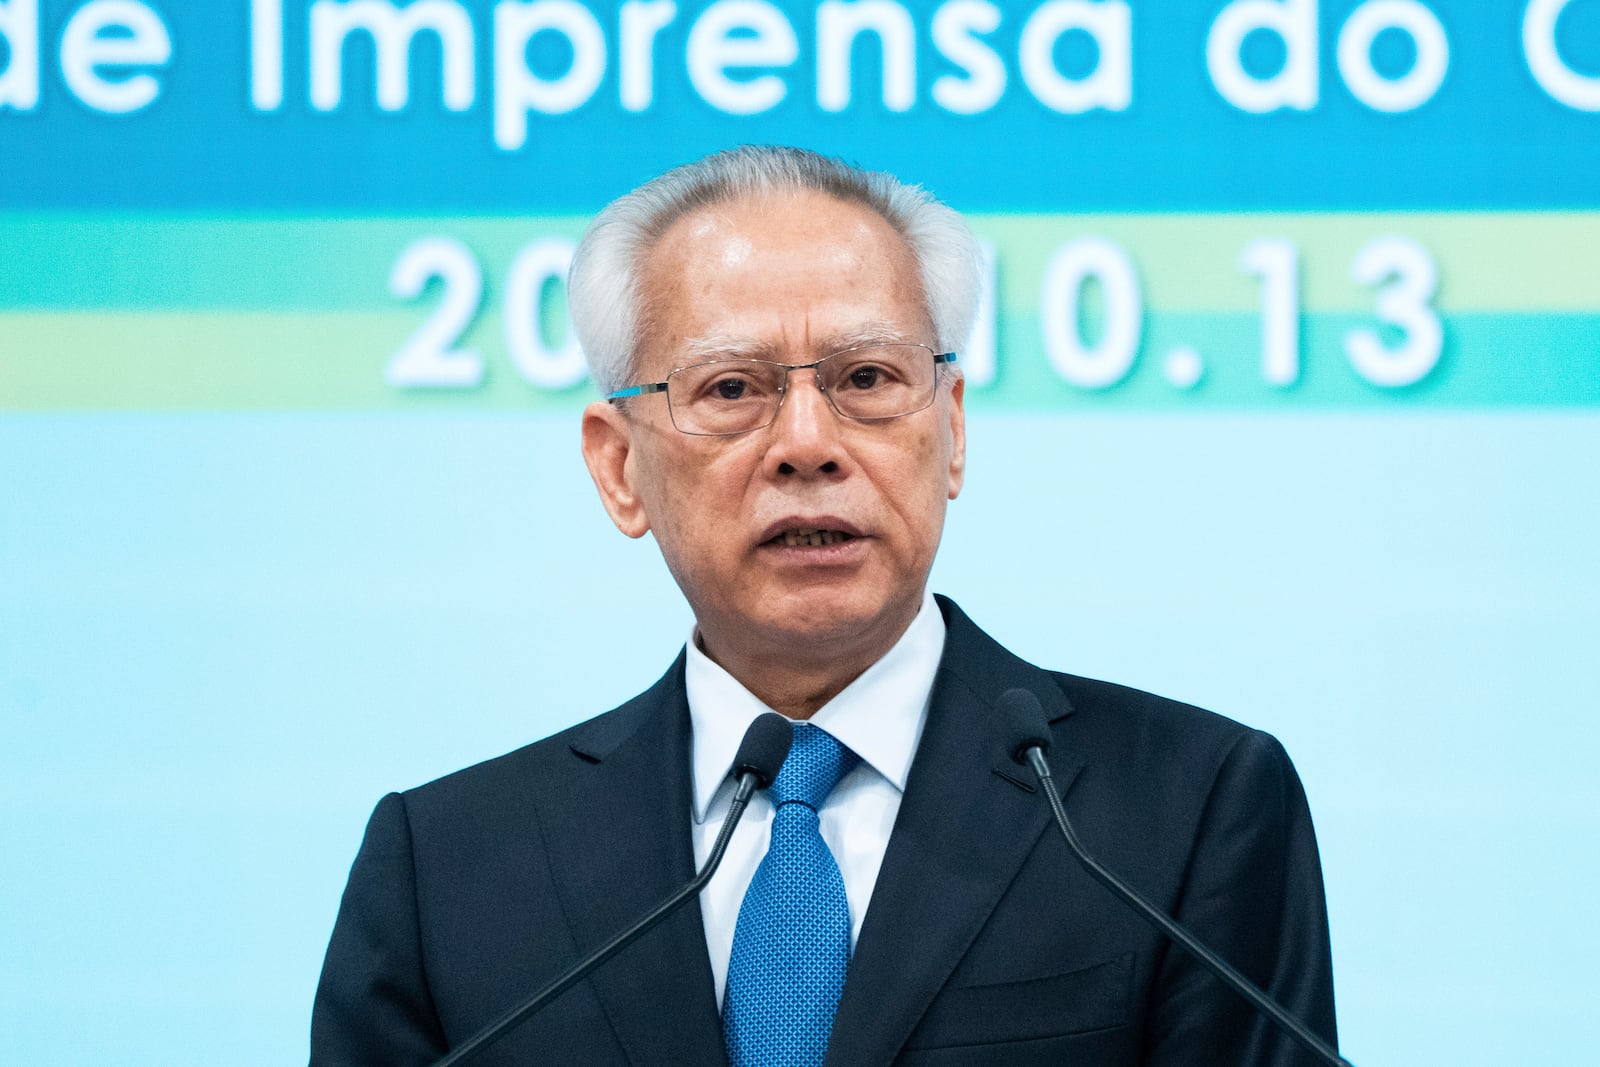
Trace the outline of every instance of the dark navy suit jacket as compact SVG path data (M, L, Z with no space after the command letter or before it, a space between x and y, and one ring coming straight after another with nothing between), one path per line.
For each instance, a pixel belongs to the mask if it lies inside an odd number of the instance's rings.
M1015 686L1038 694L1052 723L1054 773L1085 846L1330 1040L1335 1032L1331 964L1320 868L1306 798L1288 757L1274 738L1204 711L1126 688L1038 669L1009 654L942 597L949 632L925 728L835 1018L829 1067L905 1065L1279 1065L1313 1061L1083 872L1055 831L1030 773L1010 760L996 698ZM316 995L310 1043L313 1067L402 1067L431 1063L691 878L689 727L681 657L657 684L622 707L525 748L380 802L350 875ZM477 1059L487 1065L726 1064L699 908L689 905Z

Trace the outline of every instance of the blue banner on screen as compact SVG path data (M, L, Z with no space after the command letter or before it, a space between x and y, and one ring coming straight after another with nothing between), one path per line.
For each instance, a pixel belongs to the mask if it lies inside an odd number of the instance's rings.
M1478 0L1236 0L1232 3L1025 2L856 0L578 3L574 0L258 1L224 4L7 0L0 25L11 58L0 80L0 155L10 163L0 201L12 209L113 209L543 213L587 212L654 171L735 142L806 143L923 182L965 211L1594 208L1600 149L1600 12L1592 0L1536 0L1522 5Z

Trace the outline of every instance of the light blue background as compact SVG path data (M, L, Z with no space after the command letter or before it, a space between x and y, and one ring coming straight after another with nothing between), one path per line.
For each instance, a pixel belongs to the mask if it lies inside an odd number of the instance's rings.
M577 456L575 416L7 415L0 422L0 1015L8 1063L267 1066L304 1060L311 993L346 871L376 797L506 750L620 702L666 668L690 621L652 545L627 541L606 522ZM1296 759L1314 806L1327 871L1344 1050L1359 1065L1582 1063L1593 1041L1586 1021L1600 996L1592 906L1600 862L1600 730L1594 722L1600 611L1600 515L1591 460L1600 452L1600 414L1497 414L973 417L969 489L954 506L934 583L1017 651L1047 666L1110 678L1203 704L1280 735Z

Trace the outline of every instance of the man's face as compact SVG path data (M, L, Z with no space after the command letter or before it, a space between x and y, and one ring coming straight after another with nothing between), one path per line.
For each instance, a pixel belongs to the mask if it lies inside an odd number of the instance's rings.
M584 452L612 519L631 537L652 531L674 577L694 610L707 652L724 664L781 659L878 657L895 641L918 610L942 529L946 502L960 490L964 466L962 382L942 383L930 408L886 422L866 423L841 418L816 387L814 371L791 371L788 394L773 425L735 437L695 437L674 429L665 396L634 398L626 415L605 404L592 405L585 415ZM866 341L936 344L914 258L902 239L876 212L820 194L798 193L714 206L685 216L669 228L641 265L646 328L635 382L663 381L677 367L723 356L755 357L791 364L808 363ZM785 532L826 529L846 536L830 544L785 544Z

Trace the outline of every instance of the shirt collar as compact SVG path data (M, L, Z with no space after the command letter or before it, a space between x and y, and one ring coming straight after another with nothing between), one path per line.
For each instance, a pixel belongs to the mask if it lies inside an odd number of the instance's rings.
M887 653L814 714L809 722L829 732L902 793L926 718L933 681L943 650L947 627L931 593L925 592L923 603L908 629ZM686 652L685 684L692 725L692 761L695 822L704 823L715 794L731 772L733 758L750 722L770 709L700 650L692 633Z

